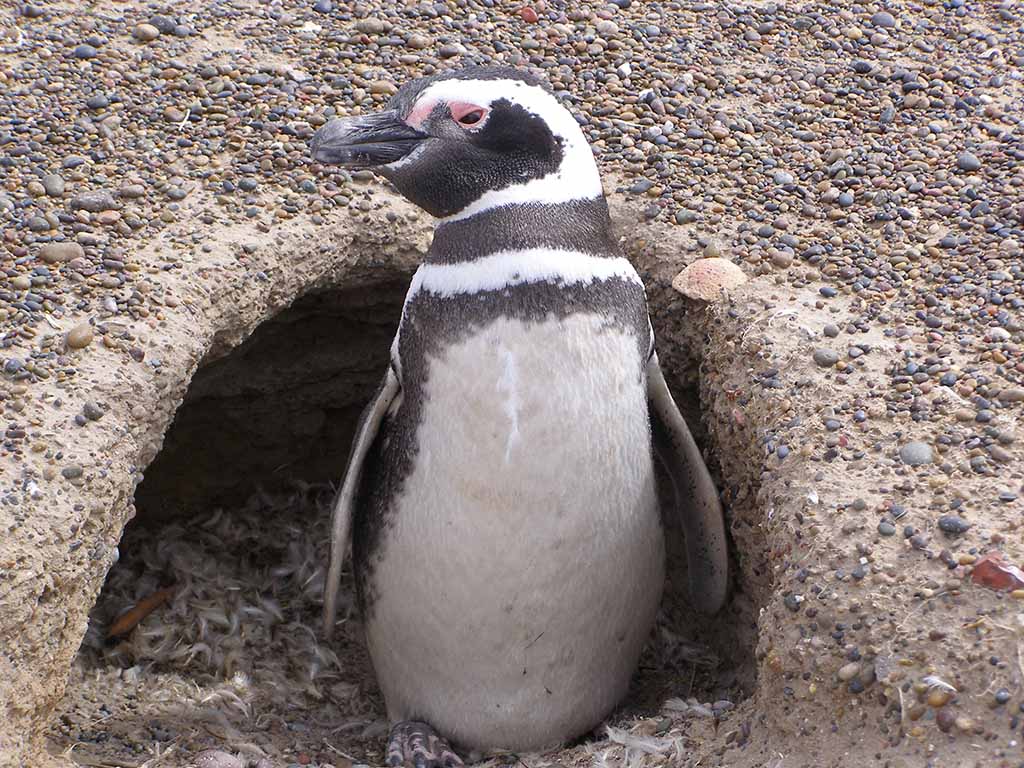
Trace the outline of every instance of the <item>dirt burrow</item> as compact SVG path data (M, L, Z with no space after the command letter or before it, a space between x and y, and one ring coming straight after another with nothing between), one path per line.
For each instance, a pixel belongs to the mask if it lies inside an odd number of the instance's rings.
M355 612L348 617L340 642L326 643L319 628L331 488L321 482L338 478L359 408L373 390L399 316L405 285L384 275L380 284L310 293L256 328L239 347L197 369L163 445L134 496L139 512L120 543L121 559L110 572L91 619L58 720L49 732L50 749L81 764L135 765L147 760L184 761L205 748L222 748L249 759L382 762L381 739L387 725ZM721 617L696 621L686 602L685 556L680 548L670 546L670 581L658 623L627 701L612 720L618 738L640 738L652 722L660 724L659 741L674 748L679 736L668 735L673 716L722 713L750 693L754 685L755 609L739 584L731 607ZM675 317L675 328L659 327L675 392L700 441L705 439L696 377L702 339L679 314L686 311L672 291L659 291L651 302L659 321ZM156 594L166 601L132 632L110 639L106 632L124 609ZM570 761L619 746L602 730L580 747L533 758Z
M873 533L888 498L913 499L915 472L890 459L907 425L878 419L849 438L870 448L836 461L821 421L855 401L873 408L870 382L884 376L884 354L871 355L842 379L809 363L822 324L843 317L845 298L821 305L811 278L803 288L760 277L714 305L697 304L671 293L670 280L700 248L665 230L636 227L636 212L620 206L626 248L648 285L660 353L681 399L698 383L709 456L728 504L735 568L735 598L721 617L685 628L701 642L654 644L656 667L682 648L687 664L709 645L726 664L724 677L698 671L685 686L673 671L656 697L626 712L605 735L566 751L531 758L538 766L607 763L635 765L840 766L879 760L888 765L998 764L1015 746L1003 738L975 743L983 724L1011 718L1004 703L993 708L993 691L1020 691L1020 668L1014 660L1020 632L1013 600L969 583L963 564L948 569L938 531L921 546ZM163 371L149 384L142 370L128 372L133 399L118 398L126 377L104 368L102 357L83 361L81 381L110 406L100 428L78 439L76 454L107 456L101 473L92 468L61 486L49 512L36 523L41 533L70 522L98 556L83 563L63 555L62 540L16 551L18 556L57 577L46 601L31 583L0 601L0 613L27 628L16 650L22 662L6 680L26 692L4 730L10 765L30 754L43 763L42 735L49 733L51 756L75 757L66 748L85 722L95 735L127 710L150 722L126 764L186 764L192 754L159 720L171 712L180 726L191 702L194 725L209 743L229 742L238 723L205 713L211 703L255 719L264 734L281 733L279 759L330 761L372 759L381 734L371 686L338 677L327 695L289 686L264 710L245 697L252 684L232 674L189 683L166 669L114 665L93 637L74 670L62 711L86 713L86 721L51 719L87 618L131 511L132 479L156 455L189 379L201 364L208 366L297 297L316 289L372 283L390 263L406 274L423 246L424 227L414 215L385 223L384 208L406 210L390 198L366 220L334 234L333 247L352 249L340 266L323 244L296 275L278 260L310 252L297 230L279 234L274 249L213 300L198 289L210 275L180 281L187 311L164 318ZM335 663L328 653L359 660L358 643L324 650L314 640L292 674L323 652L321 668ZM356 720L361 730L345 743L365 746L344 756L326 746ZM286 625L314 624L316 598L301 600ZM228 232L221 253L234 255L241 236ZM251 758L267 747L236 742L235 749ZM895 342L877 333L868 340L884 353ZM1006 515L981 522L993 530L1009 530ZM681 607L668 602L669 627L678 628ZM278 633L271 648L289 649L288 633ZM147 393L156 406L141 413L138 406ZM376 232L377 241L361 242L356 232ZM707 708L719 694L734 700ZM49 435L66 428L53 418ZM993 539L1014 554L1006 537ZM779 444L791 449L780 461Z

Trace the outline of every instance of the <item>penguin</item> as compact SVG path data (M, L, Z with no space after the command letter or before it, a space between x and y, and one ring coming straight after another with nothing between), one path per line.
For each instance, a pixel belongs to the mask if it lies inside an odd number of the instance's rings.
M655 619L665 579L665 537L656 489L656 461L672 481L687 554L692 602L700 612L715 613L726 601L728 578L725 526L716 488L659 367L643 284L614 238L597 164L579 125L539 78L513 67L469 67L417 79L402 86L382 112L330 120L316 132L309 147L315 163L376 171L413 203L439 219L431 246L411 281L383 380L362 416L332 515L330 559L325 591L325 631L334 627L340 576L350 536L356 591L371 659L391 723L386 762L426 768L460 766L462 754L536 751L568 743L601 723L623 698Z

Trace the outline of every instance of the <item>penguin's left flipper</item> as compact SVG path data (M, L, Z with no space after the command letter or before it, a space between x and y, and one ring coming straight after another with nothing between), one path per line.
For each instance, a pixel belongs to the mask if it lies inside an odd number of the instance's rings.
M686 541L691 600L702 613L713 614L720 610L727 596L728 578L727 548L723 514L717 490L698 448L668 388L656 354L652 353L647 366L649 412L655 452L671 479L674 486L677 512Z
M363 467L363 463L378 433L382 420L401 389L399 379L390 365L386 374L375 395L361 415L347 465L342 487L334 503L331 528L330 564L325 584L324 611L324 634L331 638L336 617L338 593L342 568L350 534L355 504Z
M424 722L407 720L395 724L390 731L386 757L388 768L396 768L403 765L410 765L414 768L460 768L464 763L450 746L446 740L437 734L431 726Z

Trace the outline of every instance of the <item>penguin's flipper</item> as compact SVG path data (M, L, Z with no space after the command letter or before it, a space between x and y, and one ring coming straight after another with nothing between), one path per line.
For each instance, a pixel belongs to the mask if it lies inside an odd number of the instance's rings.
M332 513L330 559L328 572L325 584L324 607L324 632L327 637L331 637L336 617L338 593L342 568L348 545L355 503L363 467L363 463L375 439L384 416L400 390L400 382L393 368L390 366L374 397L362 412L352 445L341 490L336 497Z
M728 560L723 514L717 490L698 448L669 390L656 355L652 353L647 368L649 412L655 452L671 479L675 490L676 505L686 542L691 600L700 611L707 614L717 613L725 602L728 584Z

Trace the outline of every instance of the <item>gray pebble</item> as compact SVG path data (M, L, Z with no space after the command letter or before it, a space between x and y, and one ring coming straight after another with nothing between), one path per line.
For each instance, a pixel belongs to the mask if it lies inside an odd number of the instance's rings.
M981 167L981 162L974 154L965 151L957 158L957 165L960 169L971 172L979 170Z
M48 174L42 178L41 182L47 194L52 197L58 197L64 194L66 184L63 178L58 174Z
M899 455L904 464L911 466L918 466L928 464L933 461L933 453L932 448L928 443L914 441L906 444L899 449Z
M66 479L75 479L81 477L84 471L80 464L72 464L64 467L61 471L62 476Z
M117 207L113 196L110 192L103 190L97 190L95 191L86 191L74 196L71 201L71 207L75 210L83 210L95 213L113 209Z
M965 533L972 526L962 518L956 515L944 515L938 518L938 525L940 529L946 533L955 535Z
M871 21L874 26L882 28L893 28L896 24L895 18L890 13L883 11L872 14Z
M210 749L202 752L197 755L194 760L196 768L243 768L243 763L235 756L225 751Z
M83 415L88 419L92 421L100 420L105 412L98 404L93 401L86 401L83 407Z
M833 366L839 361L840 357L836 351L825 348L820 348L815 350L812 356L815 363L822 367L828 367Z

